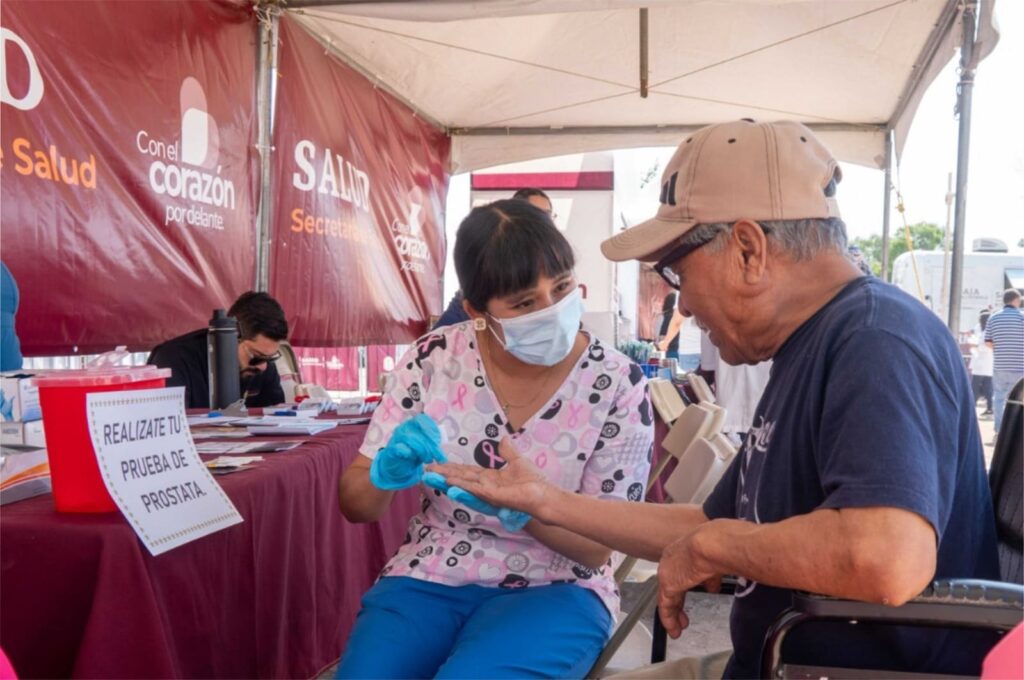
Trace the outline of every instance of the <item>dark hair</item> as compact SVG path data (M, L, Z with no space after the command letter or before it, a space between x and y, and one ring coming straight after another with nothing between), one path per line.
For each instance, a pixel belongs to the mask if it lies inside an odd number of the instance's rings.
M984 311L979 314L979 323L981 331L985 331L991 314L987 311Z
M1010 288L1005 291L1003 295L1003 301L1005 305L1008 305L1022 297L1019 291L1013 288Z
M505 199L474 208L461 224L457 232L453 256L457 275L464 298L478 311L484 311L489 300L507 295L533 286L542 274L549 277L555 277L571 270L575 265L575 257L571 246L546 213L528 202L517 199Z
M673 312L677 303L677 293L671 292L664 297L662 307L662 312L667 314Z
M258 335L262 335L274 341L284 341L288 335L288 324L282 307L276 300L264 292L248 291L240 296L232 305L227 314L236 318L238 323L240 339L253 339Z
M551 203L550 197L542 190L538 188L523 188L518 190L513 194L512 199L527 200L532 196L539 196Z

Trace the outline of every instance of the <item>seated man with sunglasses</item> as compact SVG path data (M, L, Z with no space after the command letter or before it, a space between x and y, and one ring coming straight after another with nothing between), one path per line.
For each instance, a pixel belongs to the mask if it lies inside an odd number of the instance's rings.
M240 394L245 398L246 407L264 407L283 403L285 397L274 361L280 357L280 343L288 336L288 324L281 305L266 293L250 291L240 296L229 309L228 315L237 319L239 331ZM167 386L186 386L186 408L209 408L209 376L207 346L207 328L202 328L164 342L153 350L148 359L149 364L172 369L172 374L167 382Z

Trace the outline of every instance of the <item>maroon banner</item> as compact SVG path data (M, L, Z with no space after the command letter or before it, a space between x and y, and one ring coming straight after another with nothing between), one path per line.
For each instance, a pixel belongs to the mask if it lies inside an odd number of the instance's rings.
M443 221L450 139L346 65L325 53L325 47L286 14L280 22L279 72L274 140L274 209L269 292L283 304L291 324L293 345L321 346L408 343L424 332L430 315L440 313L445 247Z
M321 347L293 347L299 366L303 382L315 384L332 391L359 391L359 370L358 347L327 348Z
M123 343L140 350L205 323L214 307L225 307L253 285L255 272L255 212L258 199L255 94L257 28L250 6L223 2L141 2L4 0L0 28L0 113L2 256L18 283L22 297L16 325L25 354L45 355L100 351Z

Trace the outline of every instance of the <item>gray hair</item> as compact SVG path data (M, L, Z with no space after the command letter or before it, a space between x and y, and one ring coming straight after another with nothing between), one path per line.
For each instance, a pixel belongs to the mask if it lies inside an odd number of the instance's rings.
M845 255L847 248L847 240L845 224L840 218L808 218L810 219L758 221L771 245L798 261L811 259L821 252L833 251ZM713 223L698 224L681 237L679 241L679 245L694 245L705 244L710 252L719 252L725 248L725 240L719 237L731 231L733 223Z

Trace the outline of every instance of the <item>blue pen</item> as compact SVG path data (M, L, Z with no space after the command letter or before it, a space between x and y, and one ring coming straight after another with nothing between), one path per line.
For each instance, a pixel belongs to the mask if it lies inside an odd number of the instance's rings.
M273 416L295 416L298 414L293 410L279 410L273 412Z
M207 414L207 417L213 418L216 417L221 417L222 413L218 411L212 411Z

